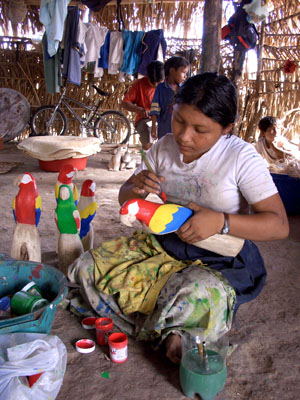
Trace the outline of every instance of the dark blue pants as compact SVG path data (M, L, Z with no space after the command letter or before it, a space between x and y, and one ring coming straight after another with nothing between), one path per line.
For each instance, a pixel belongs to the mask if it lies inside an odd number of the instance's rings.
M225 257L204 249L202 249L184 242L174 233L164 235L156 235L157 239L168 254L180 260L196 260L198 259L211 268L221 272L235 290L237 297L236 311L241 304L251 301L260 293L264 285L267 275L263 259L257 247L253 242L246 240L242 249L236 257Z

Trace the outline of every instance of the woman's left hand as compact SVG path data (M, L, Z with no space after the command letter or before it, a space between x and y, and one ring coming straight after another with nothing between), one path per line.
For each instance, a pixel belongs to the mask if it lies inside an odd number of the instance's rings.
M224 214L207 208L201 207L195 203L191 202L187 206L194 211L194 215L187 220L180 228L177 233L181 240L191 244L205 239L215 234L220 232L224 225Z

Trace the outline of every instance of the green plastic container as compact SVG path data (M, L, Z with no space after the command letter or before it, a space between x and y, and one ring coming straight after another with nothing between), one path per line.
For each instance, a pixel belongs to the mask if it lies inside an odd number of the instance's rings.
M17 291L13 296L11 300L11 310L13 314L19 315L23 315L36 311L41 308L49 304L49 302L45 299L40 296L35 295L31 293L23 291Z
M214 351L207 350L208 361L207 370L204 364L200 360L197 347L186 352L181 360L180 369L180 381L183 392L188 397L194 397L197 392L200 395L202 400L213 400L218 393L225 387L227 372L226 363L222 358L222 356Z
M19 332L23 332L50 333L57 306L67 294L67 280L64 274L56 268L41 263L20 261L13 259L4 253L0 253L0 298L9 295L11 295L21 290L31 280L35 282L40 289L43 296L49 303L48 305L31 313L0 321L0 334Z

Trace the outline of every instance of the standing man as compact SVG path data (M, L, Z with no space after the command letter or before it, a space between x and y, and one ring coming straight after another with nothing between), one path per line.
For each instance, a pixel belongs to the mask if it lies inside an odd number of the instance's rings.
M147 65L147 76L137 80L133 84L125 95L121 105L121 107L128 111L137 113L135 121L135 129L139 134L143 149L148 150L151 146L150 136L151 132L151 126L149 114L152 101L154 95L155 89L159 83L164 81L164 64L159 61L154 61Z

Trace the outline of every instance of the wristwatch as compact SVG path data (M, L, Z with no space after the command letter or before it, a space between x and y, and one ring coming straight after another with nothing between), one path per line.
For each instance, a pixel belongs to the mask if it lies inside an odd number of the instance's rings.
M223 215L224 213L224 225L220 232L220 234L228 234L230 231L229 217L227 213L224 212Z

